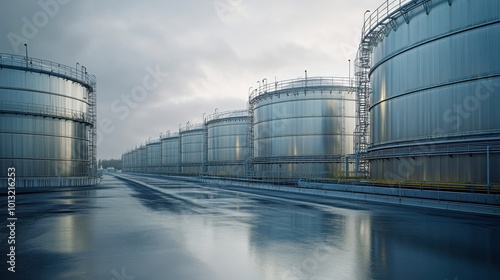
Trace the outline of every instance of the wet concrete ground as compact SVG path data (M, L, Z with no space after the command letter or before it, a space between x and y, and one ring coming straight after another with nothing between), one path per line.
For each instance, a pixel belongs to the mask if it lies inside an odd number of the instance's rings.
M50 192L17 194L16 199L16 273L8 272L8 259L7 196L1 196L4 203L0 217L5 224L2 228L0 241L1 279L103 279L107 280L192 279L223 280L228 279L316 279L500 279L500 219L496 217L327 199L313 196L301 196L260 190L253 193L223 186L126 175L130 178L147 183L148 187L106 175L100 186L91 188L76 188Z

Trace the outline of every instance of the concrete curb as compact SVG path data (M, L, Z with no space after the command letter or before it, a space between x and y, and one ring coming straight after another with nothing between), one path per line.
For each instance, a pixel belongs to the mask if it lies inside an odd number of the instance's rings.
M343 185L344 190L338 190L327 188L318 188L318 186L306 186L299 184L299 187L291 187L261 184L247 182L249 183L236 182L228 180L198 179L198 181L215 184L227 185L235 187L263 189L294 193L299 193L333 198L337 198L361 201L382 203L426 208L472 213L489 215L500 216L500 206L469 202L451 201L443 199L456 197L456 193L439 192L440 198L432 198L435 192L427 193L429 191L421 191L424 197L409 197L404 193L400 196L394 195L360 192L356 192L347 186ZM493 196L485 201L498 201L499 196ZM487 195L476 194L476 196L485 196ZM353 187L366 187L364 186L350 186Z

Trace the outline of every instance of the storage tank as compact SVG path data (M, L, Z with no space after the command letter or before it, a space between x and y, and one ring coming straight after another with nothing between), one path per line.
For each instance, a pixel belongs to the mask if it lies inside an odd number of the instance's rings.
M133 172L142 172L141 167L143 163L142 162L142 156L140 152L139 148L136 148L133 153L134 156L133 157L134 163L133 168Z
M147 151L147 147L148 146L140 144L142 145L137 149L137 157L136 168L136 172L141 173L146 173L147 171L148 158L146 157L148 156Z
M354 171L355 165L352 160L346 165L346 155L353 153L353 136L355 125L355 96L353 87L348 78L316 77L288 80L268 84L264 83L250 95L249 110L252 125L249 138L251 139L250 156L255 177L267 178L271 177L284 178L327 177L345 176L347 171Z
M162 162L163 172L167 174L175 174L181 172L180 167L180 134L176 132L171 134L169 130L166 135L162 136L161 142L162 150Z
M452 182L485 184L500 182L500 163L500 119L498 107L500 103L500 27L500 1L494 0L471 1L465 0L435 0L431 1L404 1L392 3L390 7L385 3L368 17L365 27L364 39L361 46L370 50L370 56L360 53L369 60L372 91L370 112L371 122L371 141L368 155L371 178L398 181Z
M125 172L130 172L131 162L131 151L128 151L123 154L122 155L121 159L122 163L122 171Z
M207 133L206 127L202 124L198 124L192 125L188 123L185 128L181 128L180 132L181 142L181 165L183 174L200 174L204 172L205 154L206 149L205 147L206 131Z
M147 168L146 172L149 173L161 173L162 171L162 154L161 144L160 140L154 140L154 141L147 143L146 147L147 157Z
M128 155L129 159L129 163L128 168L126 171L127 172L135 172L136 153L136 150L134 149L130 151Z
M241 110L222 112L218 112L208 116L205 121L208 133L207 168L208 174L218 176L245 176L245 167L248 157L248 139L249 123L248 110Z
M6 172L11 167L15 168L16 186L71 186L92 185L98 183L96 156L96 76L89 75L83 67L74 68L49 61L8 54L0 54L0 170L3 170L0 176L0 187L7 185Z

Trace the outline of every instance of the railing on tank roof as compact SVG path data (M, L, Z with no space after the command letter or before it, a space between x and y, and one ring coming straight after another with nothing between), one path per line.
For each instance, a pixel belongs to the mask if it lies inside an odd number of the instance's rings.
M57 63L50 61L34 58L24 56L0 53L0 68L7 66L14 68L23 69L34 71L66 77L83 84L88 86L94 89L96 84L96 77L87 73L84 66L81 66L82 69L80 69Z
M245 109L241 110L238 110L221 112L217 112L206 117L205 119L205 123L215 120L220 119L230 118L241 117L248 117L248 111Z
M199 124L193 124L187 123L186 126L182 127L180 127L180 132L190 131L193 130L202 129L204 128L204 124L203 123Z
M354 79L352 79L341 77L309 77L307 78L301 78L278 81L267 83L267 79L265 83L264 83L250 93L249 99L251 100L263 94L270 92L275 92L283 90L287 90L297 88L318 87L327 86L331 86L354 87Z
M164 134L160 134L160 139L164 139L168 138L179 137L179 132L172 132L169 130Z
M378 8L371 12L367 18L366 17L363 25L361 37L363 39L369 34L376 30L380 26L385 26L392 20L402 15L406 17L406 13L416 7L422 5L428 4L431 0L387 0L382 4Z
M152 138L148 139L146 142L146 145L160 144L161 139L150 139Z

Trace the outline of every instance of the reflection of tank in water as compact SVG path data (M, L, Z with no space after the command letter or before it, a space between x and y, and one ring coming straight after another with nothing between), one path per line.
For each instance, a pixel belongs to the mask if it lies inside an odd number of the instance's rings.
M256 254L259 266L269 268L268 273L274 276L268 279L331 279L333 275L348 275L354 279L370 279L372 265L378 261L372 258L372 238L371 217L354 210L340 210L336 208L334 212L327 212L315 207L294 206L285 211L279 206L275 210L272 204L265 204L266 211L259 211L260 216L255 217L255 225L251 227L250 236L251 251ZM277 260L282 260L287 263L287 269L283 271L275 264Z

